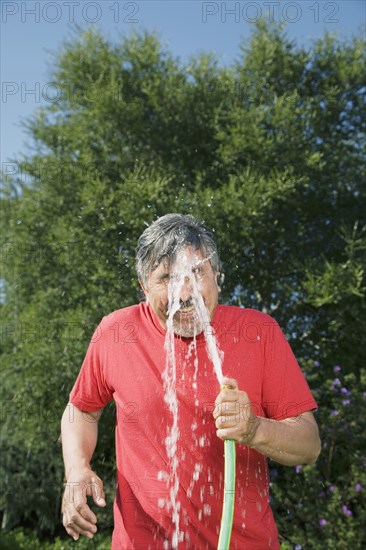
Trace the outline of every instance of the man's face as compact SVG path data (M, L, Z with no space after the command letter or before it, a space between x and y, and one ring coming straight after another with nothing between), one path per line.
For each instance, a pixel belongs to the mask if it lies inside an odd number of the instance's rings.
M141 284L148 302L158 317L164 329L167 329L167 321L170 307L169 300L169 292L175 294L176 306L177 310L173 316L173 327L176 334L185 337L191 337L202 332L204 327L199 321L199 317L196 305L198 292L201 295L210 320L212 320L218 300L219 287L217 281L217 274L213 270L210 262L201 251L188 246L177 253L176 261L172 264L164 259L149 276L146 285Z

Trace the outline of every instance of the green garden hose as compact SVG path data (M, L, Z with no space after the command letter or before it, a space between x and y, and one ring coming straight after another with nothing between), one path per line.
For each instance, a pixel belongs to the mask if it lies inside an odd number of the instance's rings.
M230 544L233 520L234 515L235 493L236 460L236 446L234 440L224 440L224 459L225 463L224 470L224 490L223 507L218 545L216 550L229 550ZM225 385L220 387L223 389L231 389L230 387Z

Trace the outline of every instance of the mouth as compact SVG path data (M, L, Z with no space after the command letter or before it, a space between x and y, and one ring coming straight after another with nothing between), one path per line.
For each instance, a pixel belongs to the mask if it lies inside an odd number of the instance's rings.
M184 316L194 314L192 313L196 310L195 309L193 305L191 305L187 307L182 307L176 312L179 314Z

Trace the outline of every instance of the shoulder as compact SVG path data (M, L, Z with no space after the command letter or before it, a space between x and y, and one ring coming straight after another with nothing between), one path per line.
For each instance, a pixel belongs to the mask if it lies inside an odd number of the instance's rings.
M252 323L269 325L267 324L277 324L274 318L267 314L254 309L248 308L243 308L236 306L222 305L218 305L216 315L224 321L235 321L242 322L247 324Z
M240 339L249 342L255 342L260 339L264 343L274 341L274 336L282 333L277 321L267 314L251 308L242 308L234 306L219 305L215 314L214 323L214 327L218 334L224 332L228 332L233 334L240 335Z
M131 306L130 306L116 310L110 313L103 317L101 321L100 325L106 328L111 327L116 323L127 322L132 322L139 319L141 315L142 304L136 304Z
M93 336L92 342L108 343L111 338L115 343L116 339L118 341L122 338L132 334L137 331L137 326L141 326L141 322L143 318L143 304L138 304L116 310L104 316L97 327Z
M144 322L144 318L143 303L116 310L104 316L96 328L90 342L91 344L95 344L94 349L111 345L120 342L130 342L135 341L134 339L137 332Z

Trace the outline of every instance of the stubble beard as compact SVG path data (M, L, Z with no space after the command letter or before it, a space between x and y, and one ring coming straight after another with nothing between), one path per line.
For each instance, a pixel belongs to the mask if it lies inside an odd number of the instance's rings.
M174 316L173 319L173 325L174 333L179 336L187 338L191 338L200 334L203 330L203 324L195 311L193 317L190 319L181 319Z

